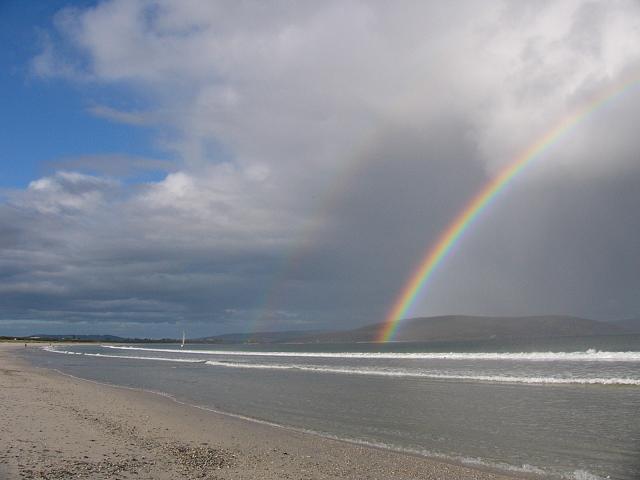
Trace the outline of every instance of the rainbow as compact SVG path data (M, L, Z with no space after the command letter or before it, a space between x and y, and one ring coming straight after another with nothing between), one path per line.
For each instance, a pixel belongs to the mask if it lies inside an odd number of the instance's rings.
M639 83L635 76L633 79L618 83L596 96L589 102L566 116L519 155L486 184L466 205L439 236L434 244L429 247L419 264L407 282L388 313L378 336L378 341L384 342L393 339L399 325L422 291L438 266L442 263L470 226L512 180L525 170L532 162L557 143L570 130L609 101L617 97L630 87Z

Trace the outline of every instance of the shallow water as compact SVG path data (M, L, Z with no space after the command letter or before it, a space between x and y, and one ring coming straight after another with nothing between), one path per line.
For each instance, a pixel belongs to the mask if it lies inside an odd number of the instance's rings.
M184 349L174 345L140 345L116 348L105 346L64 346L48 351L32 349L27 354L33 361L83 378L164 392L188 403L335 437L474 464L574 479L608 478L630 480L640 478L640 348L632 348L637 336L593 338L575 338L527 347L516 342L496 348L496 342L462 342L454 344L253 345L249 346L189 345Z

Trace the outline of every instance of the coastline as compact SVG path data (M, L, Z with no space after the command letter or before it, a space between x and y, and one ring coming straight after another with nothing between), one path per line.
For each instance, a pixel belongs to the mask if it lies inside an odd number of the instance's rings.
M0 344L0 424L4 427L0 439L0 476L4 479L110 478L131 479L178 479L197 478L220 479L390 479L442 479L506 480L525 477L492 472L432 459L327 438L210 411L178 402L160 394L82 380L55 371L32 366L11 352L21 345Z

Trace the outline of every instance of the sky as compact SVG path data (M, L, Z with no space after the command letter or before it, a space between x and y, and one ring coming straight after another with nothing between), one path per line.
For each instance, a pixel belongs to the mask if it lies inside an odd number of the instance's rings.
M227 332L349 328L382 321L426 251L466 203L495 175L566 116L627 78L639 80L568 132L510 184L461 238L408 312L411 316L451 314L504 315L567 314L608 321L640 316L640 138L640 3L633 1L408 1L243 2L131 0L21 2L6 0L0 3L0 334L91 333L157 337L200 336Z

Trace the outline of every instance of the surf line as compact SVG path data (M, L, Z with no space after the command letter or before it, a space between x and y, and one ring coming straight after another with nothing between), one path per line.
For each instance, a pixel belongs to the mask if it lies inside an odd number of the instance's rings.
M438 267L445 259L473 223L488 206L492 204L509 183L526 169L530 164L562 139L569 132L589 116L639 83L638 75L634 75L620 82L594 96L591 100L564 117L522 152L487 183L480 190L465 206L440 234L435 242L429 246L414 271L404 285L388 313L378 334L377 340L381 342L392 340L402 320L420 295Z

